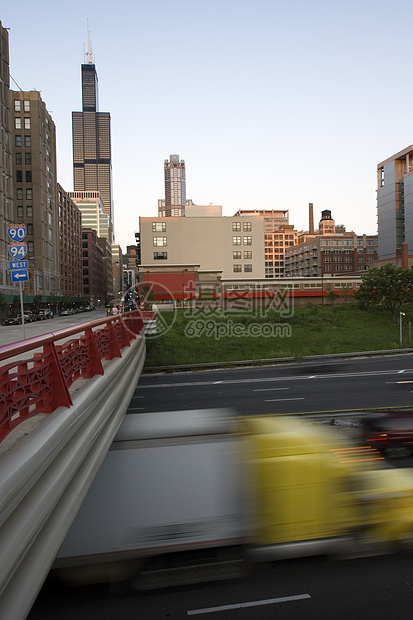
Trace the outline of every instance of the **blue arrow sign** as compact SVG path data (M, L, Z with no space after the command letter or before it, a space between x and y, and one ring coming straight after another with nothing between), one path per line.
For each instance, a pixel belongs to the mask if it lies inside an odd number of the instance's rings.
M26 234L26 226L23 224L20 224L16 225L9 225L8 228L8 234L11 240L15 242L17 242L21 241L25 238Z
M26 260L23 260L19 261L10 261L9 264L9 269L11 270L28 269L28 261Z
M12 258L17 260L22 259L26 256L27 252L27 245L24 243L19 242L15 243L10 243L9 248L9 254L10 254Z
M12 278L12 282L19 282L28 281L28 271L26 270L11 271Z

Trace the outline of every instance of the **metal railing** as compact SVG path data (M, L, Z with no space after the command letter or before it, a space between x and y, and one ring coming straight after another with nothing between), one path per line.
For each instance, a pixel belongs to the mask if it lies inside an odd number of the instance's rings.
M101 319L8 345L0 347L0 362L6 362L0 369L0 442L20 423L39 413L51 413L60 406L69 407L73 404L69 389L78 378L88 379L98 374L104 374L102 361L121 357L121 350L140 334L143 328L143 321L139 310L111 317ZM25 354L32 355L27 359L21 359Z
M16 428L1 445L5 450L0 455L0 618L25 619L53 563L58 550L106 454L123 419L141 373L145 358L145 332L139 311L91 322L0 348L1 391L0 396L3 437L22 421L41 412L33 421L35 427L26 434L24 424L21 431ZM14 443L16 433L19 441Z

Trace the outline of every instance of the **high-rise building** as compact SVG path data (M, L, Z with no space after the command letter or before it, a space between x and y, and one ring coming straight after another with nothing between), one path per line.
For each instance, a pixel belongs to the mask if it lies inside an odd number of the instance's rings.
M81 65L82 87L82 112L72 112L73 163L74 169L74 191L99 191L102 197L105 213L113 220L112 177L111 152L111 134L110 113L99 112L98 97L98 78L91 50L90 37L88 32L88 44L87 63Z
M165 193L165 217L178 216L185 216L186 194L186 181L185 164L184 160L179 160L179 155L170 155L170 159L164 161Z
M411 145L377 165L377 202L378 224L378 251L379 259L391 259L396 257L397 251L406 242L408 246L408 253L413 255L413 145Z
M27 244L30 278L25 289L27 295L46 297L60 293L59 272L59 216L57 200L56 127L38 91L11 91L12 108L14 117L13 141L13 150L15 185L15 223L26 225L27 235L25 240Z
M13 179L12 172L13 168L12 155L12 118L10 106L9 51L9 39L7 29L3 28L0 20L0 293L12 296L16 290L11 283L11 273L7 268L9 258L8 254L9 240L7 234L8 225L14 223L13 198Z
M59 239L60 257L60 291L61 295L67 297L71 302L76 301L83 296L82 263L82 218L81 213L69 194L58 184Z

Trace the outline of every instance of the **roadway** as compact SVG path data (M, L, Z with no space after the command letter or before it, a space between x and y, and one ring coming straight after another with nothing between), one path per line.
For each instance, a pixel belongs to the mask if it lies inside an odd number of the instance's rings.
M338 620L363 620L368 617L377 620L411 617L413 605L412 555L393 555L350 560L334 561L321 557L276 562L254 566L248 575L237 580L211 583L144 592L131 591L125 584L106 586L98 586L73 589L65 588L48 579L29 616L29 620L96 620L112 620L120 616L123 620L181 620L200 617L206 620L266 620L274 618L285 620L334 618Z
M285 619L334 617L340 619L373 617L377 620L410 615L413 602L412 556L407 554L354 559L343 561L332 561L325 558L307 558L254 566L243 579L146 592L135 592L126 584L69 589L55 583L51 577L46 582L29 616L29 620L68 619L89 619L111 620L119 615L126 620L159 618L180 619L201 615L208 618L227 618L243 620L278 617ZM228 407L238 414L331 412L366 408L408 406L412 404L413 384L399 384L404 380L413 380L413 357L409 354L377 358L363 358L327 363L286 364L253 368L151 375L142 375L129 406L128 413L216 407Z
M410 406L413 402L412 394L413 384L399 382L413 380L413 354L373 358L363 357L349 360L325 362L307 362L295 364L284 364L253 368L152 375L142 375L129 407L129 413L222 407L233 409L235 413L246 415L255 414L277 414L344 411L368 408Z
M103 318L106 314L106 308L99 308L94 311L87 312L66 316L55 316L51 319L25 324L25 339L56 331L68 327L72 327L79 324ZM11 326L5 326L0 324L0 346L13 343L24 340L23 333L23 329L21 325Z

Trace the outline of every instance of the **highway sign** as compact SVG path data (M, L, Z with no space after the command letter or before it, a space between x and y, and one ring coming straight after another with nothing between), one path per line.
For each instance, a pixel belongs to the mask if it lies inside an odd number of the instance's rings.
M28 281L28 271L26 270L14 270L11 272L12 278L12 282L19 282Z
M9 264L9 269L11 270L28 269L28 261L26 260L22 260L18 261L10 261Z
M27 246L26 244L21 242L16 242L18 243L10 243L9 246L9 253L13 259L18 260L22 259L26 256L27 252Z
M13 224L8 226L8 234L11 240L16 242L20 242L21 241L25 238L26 234L26 226L23 224L19 224L15 225Z

